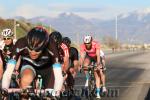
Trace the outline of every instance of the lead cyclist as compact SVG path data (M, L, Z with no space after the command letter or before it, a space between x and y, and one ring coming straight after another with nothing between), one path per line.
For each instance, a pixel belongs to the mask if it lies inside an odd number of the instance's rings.
M80 47L81 51L80 49L80 57L81 55L80 61L80 65L87 69L87 68L91 63L91 62L95 61L93 62L96 63L97 67L96 69L98 70L94 71L94 74L96 82L96 98L100 99L101 98L100 95L100 73L102 73L102 67L100 61L100 46L98 42L94 41L93 40L92 36L88 35L86 36L85 36L83 40L84 42ZM89 77L87 70L84 70L86 76L86 80L85 87L88 87L88 83Z
M20 87L20 88L24 89L31 85L31 84L36 76L37 75L41 75L44 85L43 83L44 88L54 88L54 89L56 92L56 96L58 96L60 95L60 91L62 87L63 82L62 71L61 66L58 60L59 54L58 55L58 50L56 46L56 43L50 38L48 33L46 29L40 26L36 27L35 27L28 32L27 35L22 38L18 39L13 50L14 50L12 58L8 61L6 70L4 73L2 80L2 88L7 89L9 89L10 83L11 78L13 71L18 71L20 74L21 78L19 83ZM52 78L50 77L53 77L54 74L55 80ZM20 63L15 63L18 61ZM54 82L54 87L53 85Z

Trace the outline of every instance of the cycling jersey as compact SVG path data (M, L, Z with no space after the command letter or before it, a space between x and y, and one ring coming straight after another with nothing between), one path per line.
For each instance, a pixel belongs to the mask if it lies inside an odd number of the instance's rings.
M9 62L7 61L11 59L12 55L13 48L14 44L13 43L9 45L4 45L2 49L1 47L0 54L1 61L3 62L3 68L5 71L6 67L6 63Z
M34 60L30 58L29 54L27 41L26 37L22 37L24 38L20 38L16 43L14 47L13 58L16 60L18 60L19 56L21 56L22 62L25 64L29 63L30 64L36 69L39 69L44 67L48 67L49 66L44 66L48 64L50 67L53 64L58 62L59 55L58 54L58 48L57 50L56 45L54 41L52 40L54 39L50 39L48 44L47 46L42 52L39 58Z
M9 45L5 45L3 49L4 60L6 63L9 59L10 61L11 56L12 58L12 53L14 45L13 43Z
M62 42L59 49L59 53L60 59L59 59L62 64L64 60L63 58L65 57L69 57L69 51L67 45L63 43Z
M100 49L100 44L99 46L98 42L94 41L92 41L92 46L90 50L87 50L85 44L82 44L80 47L81 51L80 49L80 52L82 54L85 52L88 56L92 57L96 57L96 50L99 49Z
M61 88L63 81L61 66L59 62L59 55L57 46L55 42L52 38L49 38L49 40L45 48L37 52L40 52L37 59L32 59L30 51L35 52L29 49L31 48L28 48L29 44L28 46L27 36L26 36L19 39L18 40L15 44L12 54L12 58L7 64L8 67L7 68L3 75L2 84L2 88L4 88L8 89L9 87L10 82L12 73L13 73L14 69L17 64L16 65L16 61L20 60L21 57L21 65L19 64L21 69L22 69L28 66L33 67L35 70L37 74L35 75L41 74L43 81L44 88L50 88L49 85L52 81L55 81L54 88L56 91L61 89ZM54 71L54 75L55 79L51 78L52 75L49 75L53 73ZM53 69L53 71L50 70ZM30 70L32 70L31 68Z
M69 57L71 65L72 66L73 66L73 62L74 60L78 60L79 59L78 54L78 50L76 48L72 47L70 47L69 52L70 56Z
M105 57L104 53L101 49L100 52L100 57Z

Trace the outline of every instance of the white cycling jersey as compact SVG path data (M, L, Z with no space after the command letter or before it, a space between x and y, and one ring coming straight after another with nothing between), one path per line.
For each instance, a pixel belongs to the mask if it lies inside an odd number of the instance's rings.
M105 57L105 55L103 51L101 49L100 51L100 57Z

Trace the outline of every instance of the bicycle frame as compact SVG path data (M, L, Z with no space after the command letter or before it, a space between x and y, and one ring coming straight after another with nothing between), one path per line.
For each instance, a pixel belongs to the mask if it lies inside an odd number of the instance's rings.
M91 100L91 98L93 98L95 91L96 86L95 83L96 85L95 80L94 72L96 68L96 67L93 61L86 69L85 67L82 69L88 71L89 78L88 83L89 83L88 88L88 94L87 95L89 100Z

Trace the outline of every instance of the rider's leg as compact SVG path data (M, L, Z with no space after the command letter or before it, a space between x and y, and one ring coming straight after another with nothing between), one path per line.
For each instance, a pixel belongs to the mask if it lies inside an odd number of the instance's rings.
M104 92L108 91L106 90L106 86L105 83L106 79L104 71L100 71L100 73L102 84L103 88L103 92Z
M98 70L94 72L96 83L96 96L99 97L100 97L100 72Z
M74 66L74 75L73 76L75 77L77 72L79 69L79 61L78 60L74 60L73 62Z
M26 66L23 66L21 70L21 74L20 87L24 89L25 88L27 88L27 86L30 86L32 82L36 75L36 73L33 67L29 65L24 65Z
M85 87L88 87L89 75L87 70L90 63L90 59L89 58L85 58L83 66L84 68L84 72L86 76L86 80Z

